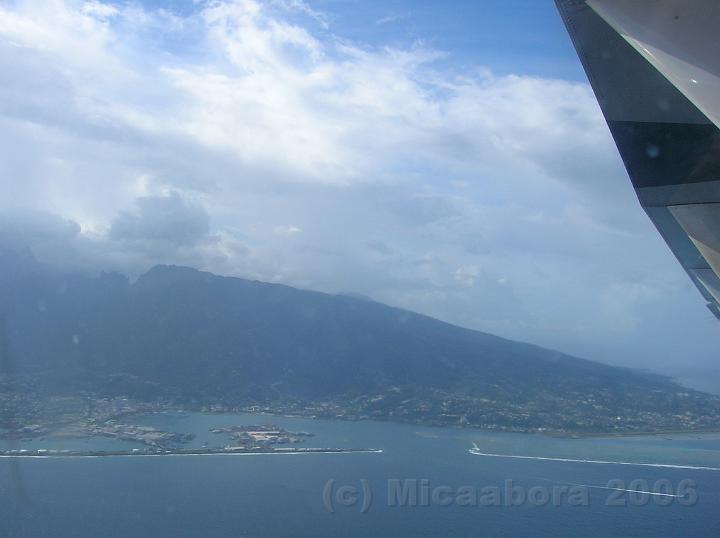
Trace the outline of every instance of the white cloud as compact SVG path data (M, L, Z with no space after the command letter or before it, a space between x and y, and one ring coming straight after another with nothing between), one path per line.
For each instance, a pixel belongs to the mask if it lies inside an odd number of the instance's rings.
M300 233L302 232L302 229L296 226L279 226L275 228L276 233L281 234L290 235Z
M409 18L411 14L407 13L401 14L394 14L385 16L378 19L374 22L378 25L383 25L395 23Z
M111 18L119 14L118 9L112 5L103 3L96 0L86 2L82 5L81 12L94 17L100 20L103 20Z
M478 278L481 276L481 270L479 266L475 265L469 266L462 266L457 269L454 273L454 279L468 286L473 286Z

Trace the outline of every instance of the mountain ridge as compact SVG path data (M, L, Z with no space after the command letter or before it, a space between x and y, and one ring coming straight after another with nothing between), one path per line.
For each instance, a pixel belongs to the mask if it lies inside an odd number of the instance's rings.
M87 391L111 395L126 394L144 399L163 398L191 405L266 406L313 414L333 409L336 415L481 425L507 425L523 428L588 429L617 429L618 416L637 427L651 423L673 428L683 424L682 413L690 413L694 425L707 426L720 418L720 399L686 388L663 376L608 365L462 327L410 311L351 296L304 290L285 285L217 275L184 266L156 265L133 282L120 275L105 273L95 277L56 274L50 270L11 274L12 286L0 268L0 309L7 320L16 371L45 391Z

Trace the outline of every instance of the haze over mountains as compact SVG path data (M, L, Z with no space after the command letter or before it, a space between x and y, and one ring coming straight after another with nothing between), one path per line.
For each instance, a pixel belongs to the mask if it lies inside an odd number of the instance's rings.
M350 295L332 295L273 284L219 276L185 267L157 265L133 283L116 273L97 276L62 275L38 263L26 249L15 247L0 248L0 314L4 319L10 348L0 365L3 374L32 380L34 390L54 392L85 390L100 394L123 394L144 399L163 398L194 405L204 404L289 406L292 411L332 409L334 414L453 423L604 430L617 421L635 428L711 426L720 414L720 399L683 388L667 378L593 362L451 325L431 318Z

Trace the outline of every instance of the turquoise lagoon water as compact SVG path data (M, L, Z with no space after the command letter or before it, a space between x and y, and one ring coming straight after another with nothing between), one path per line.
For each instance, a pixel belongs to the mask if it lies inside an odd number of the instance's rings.
M133 422L197 435L191 446L226 444L225 436L208 432L213 427L272 422L292 431L312 432L304 446L381 448L383 453L102 458L0 459L0 537L223 537L337 537L613 536L720 536L720 471L691 469L695 467L720 468L720 434L606 438L561 439L537 435L483 432L467 429L426 427L385 422L351 422L233 414L216 415L168 413L136 417ZM29 448L119 448L139 445L104 439L62 441L48 439L14 445ZM653 467L474 456L468 452L474 442L485 453L574 459L665 464L677 467ZM670 494L656 495L619 491L624 489Z

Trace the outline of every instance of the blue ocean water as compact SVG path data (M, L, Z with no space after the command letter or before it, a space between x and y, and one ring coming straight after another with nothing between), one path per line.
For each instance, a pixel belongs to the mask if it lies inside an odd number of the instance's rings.
M457 428L434 428L382 422L348 422L240 415L160 414L141 417L144 424L197 434L194 444L223 444L223 438L208 431L210 427L273 422L289 430L315 433L305 446L382 448L383 453L52 459L0 459L0 537L96 538L101 537L345 537L608 536L720 536L720 471L472 456L468 451L474 441L486 453L720 468L720 436L711 434L589 439L560 439L536 435L491 433ZM632 493L621 489L684 494L683 498ZM50 439L29 446L57 446ZM575 503L569 501L569 492L575 492Z

